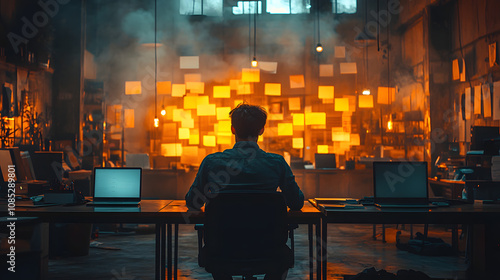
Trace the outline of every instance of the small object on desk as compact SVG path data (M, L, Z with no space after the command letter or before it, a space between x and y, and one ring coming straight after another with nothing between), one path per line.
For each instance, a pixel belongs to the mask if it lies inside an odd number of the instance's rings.
M435 201L433 202L432 203L432 204L437 206L440 207L446 207L450 205L448 202L440 201Z

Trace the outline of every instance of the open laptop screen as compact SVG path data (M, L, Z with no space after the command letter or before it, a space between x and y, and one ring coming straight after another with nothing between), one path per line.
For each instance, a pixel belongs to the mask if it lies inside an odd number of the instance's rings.
M129 199L140 199L141 191L141 176L142 172L141 168L94 168L94 199L120 198Z
M332 169L336 168L336 155L334 154L324 154L316 153L315 156L315 168L318 169Z
M427 175L427 162L408 162L374 162L373 166L374 178L374 195L376 202L388 202L394 199L424 201L428 200Z

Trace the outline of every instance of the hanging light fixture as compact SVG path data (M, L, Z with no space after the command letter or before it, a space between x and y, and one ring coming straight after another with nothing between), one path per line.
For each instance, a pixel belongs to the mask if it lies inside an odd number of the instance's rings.
M257 18L256 16L258 12L258 2L255 2L255 6L254 21L254 43L253 50L254 48L253 58L251 62L251 66L255 68L256 67L258 66L258 62L256 58L256 18Z
M319 7L319 0L316 1L316 6L317 22L318 38L318 42L316 46L316 50L319 54L320 53L323 51L323 48L320 42L320 26Z
M154 38L155 44L154 48L155 54L155 90L154 94L155 96L154 111L155 115L154 120L154 127L157 128L159 127L159 120L157 116L157 0L155 0L154 4L155 4L154 8L155 18L154 22L155 27L154 32Z
M362 91L362 95L370 95L371 93L369 89L365 89Z

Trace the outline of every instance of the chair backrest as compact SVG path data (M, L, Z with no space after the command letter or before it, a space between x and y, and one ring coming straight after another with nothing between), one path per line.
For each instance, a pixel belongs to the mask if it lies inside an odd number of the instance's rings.
M279 258L283 247L287 240L287 207L283 195L279 193L221 193L216 195L207 202L205 210L205 243L209 261L223 263L227 261L232 262L256 261L270 259Z

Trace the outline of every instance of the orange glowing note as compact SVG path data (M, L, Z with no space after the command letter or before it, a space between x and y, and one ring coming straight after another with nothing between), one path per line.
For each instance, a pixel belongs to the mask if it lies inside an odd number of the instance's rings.
M199 69L199 56L180 56L180 69Z
M177 157L182 155L182 145L179 143L165 143L161 144L161 155L167 157Z
M358 99L359 104L359 108L373 108L373 96L371 95L359 95L358 97L359 101Z
M238 88L240 84L241 81L240 80L232 79L230 81L230 89L233 90L238 90Z
M341 132L334 131L332 128L332 141L346 142L350 142L350 133L341 131Z
M216 137L214 136L208 135L204 135L203 138L203 145L209 147L215 147L216 145Z
M203 82L186 82L186 89L191 91L190 92L190 93L194 93L203 94L204 92L205 83Z
M128 95L132 95L141 94L142 92L142 90L141 81L126 81L125 84L125 94Z
M301 98L299 97L291 97L293 98L288 98L289 108L290 111L301 110Z
M232 136L224 135L217 135L217 144L224 145L230 145L232 140Z
M292 136L293 134L293 124L291 123L278 123L278 136Z
M197 99L197 105L208 105L209 103L209 97L207 96L198 96Z
M158 95L170 95L172 91L172 86L170 81L160 81L162 82L157 82L157 91Z
M350 145L353 146L359 146L360 144L360 135L358 134L351 134L350 137Z
M303 138L293 138L292 141L292 147L295 149L300 149L304 148L304 142Z
M182 120L187 118L191 118L191 112L190 110L178 109L174 109L173 112L173 121L178 122L182 121Z
M318 86L318 98L321 99L333 99L334 97L334 86Z
M240 95L245 95L252 94L253 92L253 86L250 84L241 83L238 85L237 94Z
M393 87L378 87L377 98L377 103L380 104L391 104L395 99L395 88Z
M134 122L134 109L126 109L124 110L125 128L134 128L135 123Z
M207 104L205 105L198 105L197 108L197 115L200 116L215 116L216 114L216 105L214 104Z
M190 131L189 128L178 128L178 138L181 139L189 139L190 135Z
M181 121L181 127L186 128L194 128L194 119L190 117L188 118L183 118Z
M217 107L216 110L217 120L228 120L230 119L229 114L231 110L231 108L229 107Z
M231 121L227 120L223 120L225 121L219 121L218 123L217 134L220 135L231 135Z
M195 74L191 73L193 74L185 74L184 77L184 81L185 83L192 82L201 82L201 74Z
M346 46L335 46L334 50L335 56L334 54L335 58L345 58L345 52L346 54L345 47Z
M180 163L194 165L201 163L198 160L198 154L199 150L198 146L184 146L183 148L183 152L180 161L182 162Z
M357 72L357 67L355 62L351 62L347 63L340 63L340 73L343 74L356 74Z
M184 109L196 109L198 104L198 96L185 96L183 100L183 105Z
M296 126L304 126L304 114L292 114L293 120L293 125Z
M290 84L290 88L304 88L305 86L304 75L291 75L289 76Z
M326 113L322 112L312 112L310 113L306 113L305 116L305 124L308 125L325 125L326 123Z
M260 82L260 69L248 68L243 68L242 71L242 82Z
M281 84L279 83L265 83L265 95L276 96L281 96Z
M190 132L189 144L192 145L199 145L199 130L197 129L191 129Z
M333 77L334 75L334 71L333 64L320 64L319 68L320 76L321 77Z
M319 153L324 154L329 153L329 146L327 145L318 145L317 148L317 153Z
M230 89L231 91L230 86L214 86L213 89L213 97L216 98L230 98L231 96Z
M184 96L186 92L186 88L184 84L172 84L172 96L175 97L182 97Z
M349 111L349 99L347 98L335 98L335 102L334 109L336 111L340 111L344 112L345 111Z

